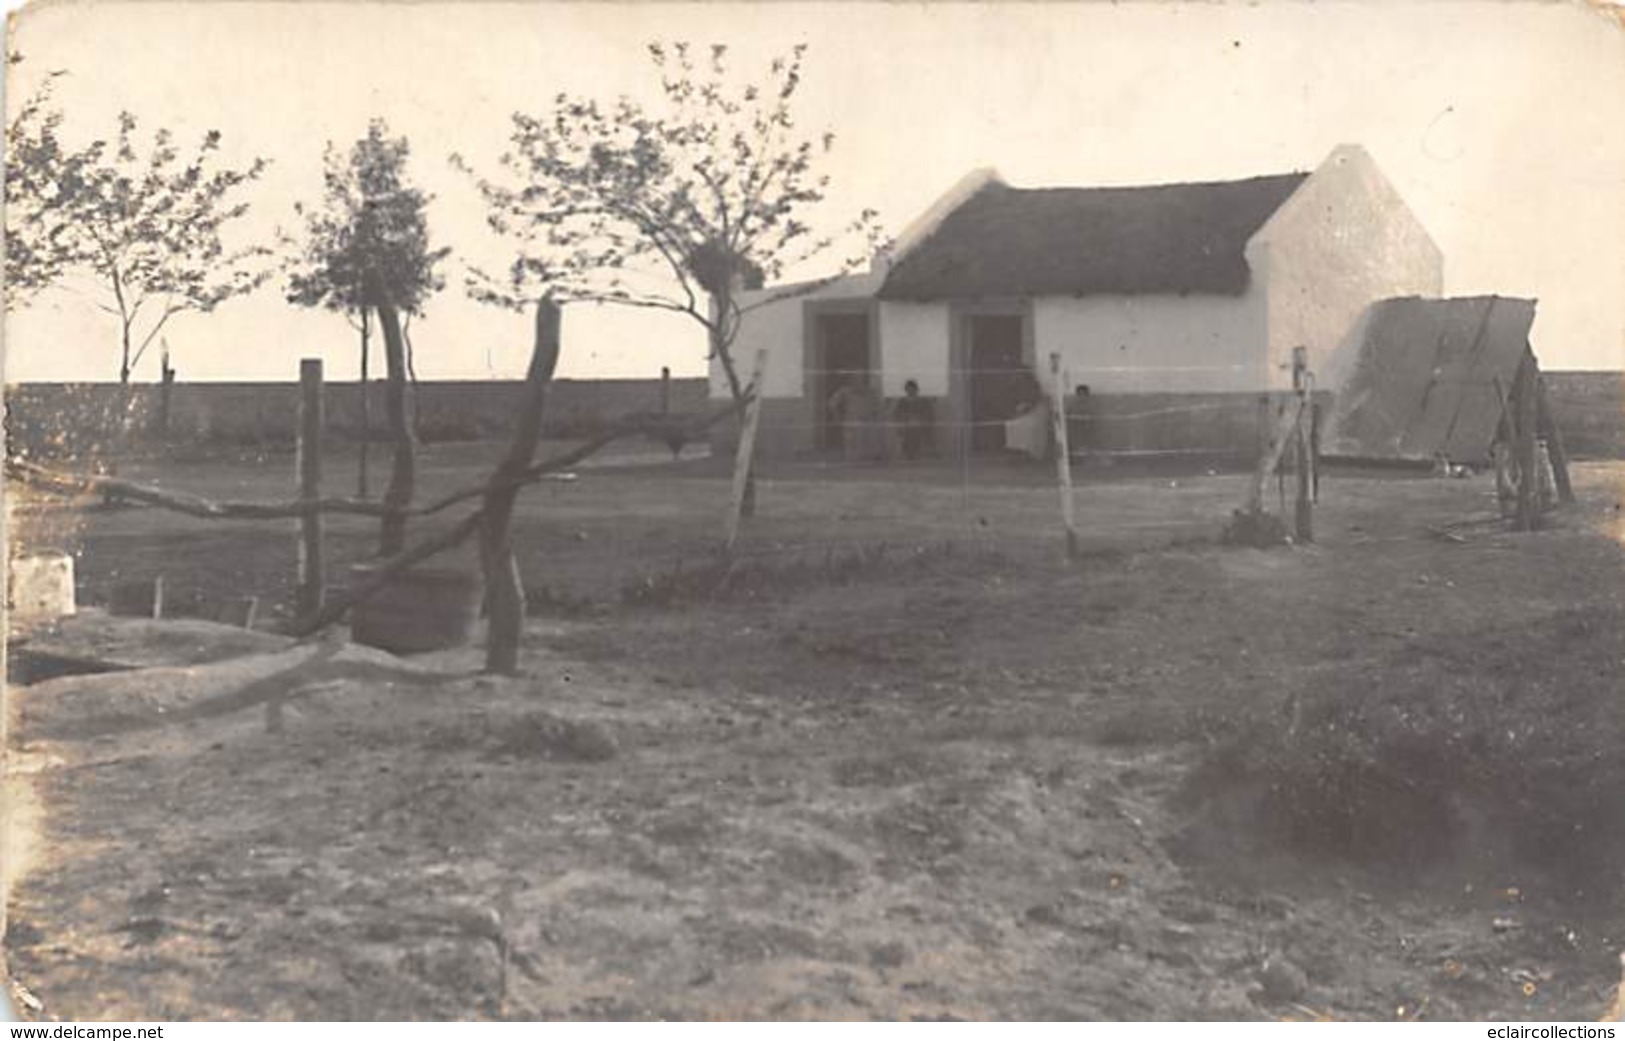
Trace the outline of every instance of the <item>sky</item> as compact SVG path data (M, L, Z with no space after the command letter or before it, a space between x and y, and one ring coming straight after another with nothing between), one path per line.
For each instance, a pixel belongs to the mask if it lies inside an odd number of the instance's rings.
M1538 297L1535 348L1547 369L1625 369L1625 133L1617 117L1625 94L1625 36L1618 21L1578 3L995 3L698 4L195 2L48 0L12 16L10 47L26 59L7 73L7 112L51 70L66 70L57 89L70 142L110 135L122 108L186 141L219 128L229 159L271 158L239 235L268 240L277 227L295 228L294 202L318 200L325 143L347 147L376 115L412 141L411 177L436 197L429 214L433 237L454 250L447 288L411 327L419 376L425 378L521 377L530 346L527 318L466 300L460 290L466 260L501 268L512 248L489 232L469 178L446 161L452 152L493 173L515 110L542 114L556 92L647 97L656 84L643 48L651 39L728 43L742 69L803 42L810 46L797 120L806 130L835 132L829 212L842 217L873 206L894 234L971 169L992 165L1014 186L1134 184L1223 179L1314 168L1339 142L1365 146L1444 251L1446 293ZM165 335L181 380L295 380L300 357L323 356L331 379L356 371L356 334L341 316L289 306L274 283L252 297L172 320ZM5 318L7 380L116 379L118 325L94 306L95 283L79 279ZM578 303L565 309L563 378L702 374L705 337L685 318ZM137 379L157 378L156 350L138 367Z

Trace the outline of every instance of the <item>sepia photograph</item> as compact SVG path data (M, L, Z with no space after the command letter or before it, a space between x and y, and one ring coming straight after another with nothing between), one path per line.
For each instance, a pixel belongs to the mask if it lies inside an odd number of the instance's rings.
M1625 1010L1625 7L1596 0L1158 2L486 2L482 0L41 0L9 11L4 59L4 680L0 724L0 1017L29 1023L707 1021L1611 1023Z

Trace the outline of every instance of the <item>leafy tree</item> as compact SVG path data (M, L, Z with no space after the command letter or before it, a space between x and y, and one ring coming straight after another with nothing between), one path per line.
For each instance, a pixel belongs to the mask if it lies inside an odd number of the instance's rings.
M383 307L408 316L421 313L424 303L445 284L435 268L451 250L431 248L425 209L432 197L410 186L405 175L410 146L406 137L391 137L386 123L377 117L369 122L367 133L342 155L330 141L325 152L324 195L320 210L295 205L305 224L304 244L293 244L297 255L288 263L287 300L304 307L320 307L346 315L359 328L362 422L360 493L366 495L370 315Z
M19 262L30 266L36 283L62 269L82 268L101 285L97 306L119 319L121 331L120 382L127 384L134 367L173 316L190 311L209 312L231 298L253 291L271 276L259 261L271 251L258 245L228 250L221 233L248 211L248 203L235 199L242 187L258 178L268 163L260 158L241 170L219 164L220 132L208 130L195 150L183 155L170 130L160 129L138 146L136 116L122 112L113 142L99 140L78 151L64 152L56 141L57 116L42 109L32 118L38 137L24 139L39 146L17 155L17 174L43 218L49 253L31 249Z
M79 260L68 232L70 225L62 216L61 202L83 178L84 154L64 152L57 135L63 116L51 103L55 80L64 73L54 72L20 107L6 128L6 155L5 202L6 206L5 289L7 309L16 307L56 281ZM20 63L21 57L13 54L9 59L12 64Z
M805 44L772 60L761 82L736 82L728 66L727 47L715 43L698 63L688 43L649 44L648 51L663 91L657 112L625 96L610 104L560 93L546 115L513 114L512 149L500 157L501 179L476 178L493 230L518 242L518 256L501 277L474 270L468 287L475 298L515 308L551 289L557 296L668 311L687 316L706 328L710 356L720 365L736 402L745 394L732 349L744 313L785 296L810 292L829 279L741 305L738 291L780 281L785 273L819 257L828 263L840 240L853 244L852 254L834 263L839 274L865 263L882 243L873 210L864 210L835 235L815 235L814 223L831 181L818 167L833 146L834 134L801 135L793 120L793 104L801 81Z

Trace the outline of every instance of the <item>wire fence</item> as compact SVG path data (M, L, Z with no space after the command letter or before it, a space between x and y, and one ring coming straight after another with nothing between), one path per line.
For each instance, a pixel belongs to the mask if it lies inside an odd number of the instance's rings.
M1244 498L1255 466L1289 392L1251 393L1220 400L1167 401L1070 416L1067 479L1057 470L1050 396L1031 412L1006 419L934 418L930 451L904 459L900 423L884 414L842 425L816 419L806 401L766 422L756 468L755 507L731 552L722 552L734 454L725 450L596 467L578 443L548 457L569 464L532 468L514 517L513 543L533 609L545 613L682 602L713 597L768 596L797 587L887 580L903 569L933 567L960 570L999 560L1058 566L1072 548L1088 556L1215 540ZM289 519L308 511L308 504L284 498L296 488L292 465L281 474L155 461L122 476L154 479L193 516L143 517L149 511L103 510L91 501L64 532L86 549L91 568L128 578L161 573L179 595L190 586L222 597L250 587L269 604L290 602L297 546ZM495 444L421 449L419 487L410 511L413 537L431 542L459 521L444 506L476 500L489 489L480 483L502 450ZM341 508L329 526L328 580L342 588L349 567L370 557L383 510L378 504L332 499ZM246 486L262 507L229 516L238 526L218 524L219 510L198 504L213 491ZM1111 422L1160 424L1161 441L1141 445L1101 436ZM350 487L352 459L339 458L326 468L327 488ZM1284 479L1277 479L1265 506L1284 515L1290 508Z

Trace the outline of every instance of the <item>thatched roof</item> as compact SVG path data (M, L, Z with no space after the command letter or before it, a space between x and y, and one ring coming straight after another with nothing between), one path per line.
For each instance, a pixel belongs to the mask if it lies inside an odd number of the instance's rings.
M1309 175L1295 173L1234 181L1137 187L1016 189L995 180L984 185L943 219L936 229L898 260L878 294L884 299L926 300L1012 296L1178 293L1243 294L1250 273L1244 254L1247 242Z
M1488 462L1504 399L1529 351L1528 338L1535 314L1535 300L1487 296L1433 300L1410 297L1373 302L1327 364L1324 372L1337 394L1321 440L1326 455L1352 458L1427 461L1441 455L1459 463Z

